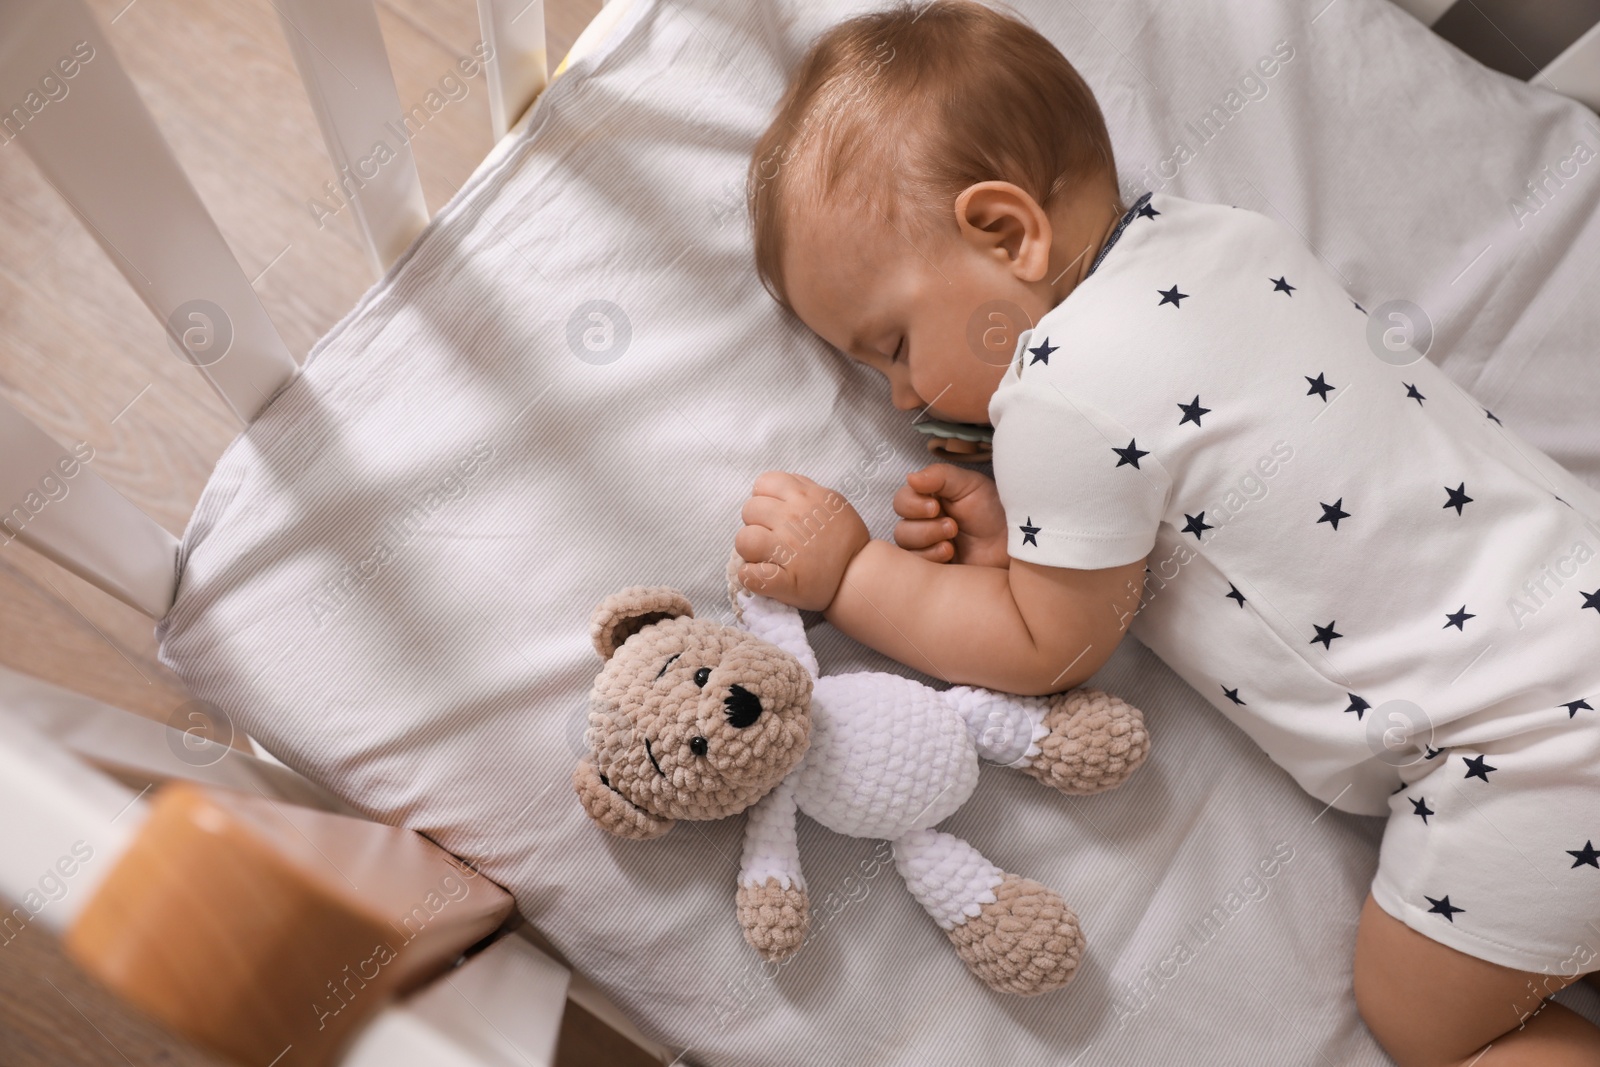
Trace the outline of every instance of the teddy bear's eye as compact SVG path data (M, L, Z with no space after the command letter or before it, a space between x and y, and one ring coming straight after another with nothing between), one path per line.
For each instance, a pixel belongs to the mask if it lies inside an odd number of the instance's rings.
M707 739L701 736L696 736L690 739L689 747L696 756L705 756L708 750L708 744Z
M681 652L673 655L666 660L656 677L657 680L664 675L667 670L682 653Z
M736 728L743 729L755 723L761 715L762 707L759 698L739 685L732 685L729 689L729 694L724 701L726 717L730 725Z
M710 667L701 667L694 673L693 680L697 686L702 688L707 684L711 671Z

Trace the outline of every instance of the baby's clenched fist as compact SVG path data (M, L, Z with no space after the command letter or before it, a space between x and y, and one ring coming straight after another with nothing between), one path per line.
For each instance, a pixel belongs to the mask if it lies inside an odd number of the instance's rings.
M896 544L935 562L998 567L1009 567L1006 516L994 482L980 473L946 464L934 464L909 474L894 498L892 506L901 519L893 532Z
M735 547L744 562L737 577L747 589L804 610L825 610L834 599L848 564L871 539L865 524L843 495L800 475L770 470L756 479L752 494L741 510L742 527L735 538Z

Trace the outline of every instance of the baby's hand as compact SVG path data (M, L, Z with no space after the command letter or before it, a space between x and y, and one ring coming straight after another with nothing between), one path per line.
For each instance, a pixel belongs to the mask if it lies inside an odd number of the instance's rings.
M934 561L997 567L1008 567L1006 519L994 482L983 474L946 464L934 464L907 475L907 484L895 494L892 506L901 519L893 533L897 545Z
M850 561L871 540L865 524L841 493L823 487L801 475L768 470L755 481L753 491L740 512L744 525L735 538L735 549L746 562L739 570L738 579L747 589L800 609L823 610L832 602Z

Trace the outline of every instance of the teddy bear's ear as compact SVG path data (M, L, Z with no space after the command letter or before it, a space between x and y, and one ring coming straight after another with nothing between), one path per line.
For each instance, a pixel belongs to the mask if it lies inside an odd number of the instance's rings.
M573 785L585 810L602 828L615 835L636 840L648 840L662 835L672 828L674 820L649 813L629 802L603 780L590 756L585 756L574 770Z
M628 637L649 625L664 619L693 616L692 606L683 594L668 587L652 587L634 586L609 596L596 607L591 617L591 636L595 649L602 659L609 659Z

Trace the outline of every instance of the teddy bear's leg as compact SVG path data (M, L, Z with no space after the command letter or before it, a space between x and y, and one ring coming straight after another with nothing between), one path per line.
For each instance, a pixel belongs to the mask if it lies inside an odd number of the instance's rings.
M1020 768L1041 752L1038 743L1050 732L1045 720L1049 707L1045 698L1018 697L986 689L955 685L940 695L962 718L981 759Z
M1146 758L1151 744L1141 711L1116 697L1097 690L1081 688L1039 699L1045 702L1043 724L1047 733L1036 742L1038 752L1015 764L1026 773L1064 793L1074 795L1094 794L1120 785Z
M956 686L941 695L963 719L981 758L1020 769L1065 793L1077 795L1099 792L1120 784L1148 755L1149 740L1140 711L1122 700L1094 689L1078 689L1045 697L1019 697L980 688Z
M1073 978L1084 951L1084 940L1075 914L1055 892L1037 882L1001 871L963 840L939 831L918 829L892 842L896 864L910 891L949 938L969 970L995 991L1031 996L1062 987Z

